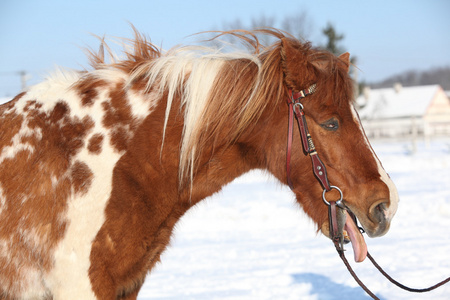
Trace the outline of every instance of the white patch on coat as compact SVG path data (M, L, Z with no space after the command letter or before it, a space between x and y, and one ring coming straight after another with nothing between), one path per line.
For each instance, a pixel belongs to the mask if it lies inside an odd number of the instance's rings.
M6 198L3 193L3 188L0 183L0 216L2 212L6 207L5 207L6 205ZM0 254L2 253L0 249Z
M112 189L112 177L113 169L120 156L112 147L102 147L102 160L96 155L89 154L88 149L83 149L76 159L84 163L89 167L93 174L93 178L92 183L88 192L82 196L75 196L69 200L66 218L68 222L65 235L56 248L54 255L54 267L46 277L46 281L53 293L55 299L96 299L91 287L91 283L88 275L90 264L90 255L92 243L104 222L104 211Z
M152 92L148 94L143 91L128 90L130 91L127 91L129 102L131 109L133 117L138 118L144 118L149 115L153 111L157 104L160 97L160 93Z
M70 70L57 69L53 74L40 83L30 88L24 97L29 100L35 100L42 104L41 110L46 111L51 111L59 101L63 101L70 105L71 111L74 107L74 105L78 105L75 100L80 98L74 94L76 93L71 94L70 91L71 86L80 79L82 73L76 71ZM18 111L22 111L27 104L23 97L18 103Z
M28 128L28 123L25 119L21 125L19 132L12 138L11 145L3 148L0 154L0 164L6 159L11 159L15 157L19 152L24 151L29 151L31 155L35 150L34 146L27 142L23 143L22 138L30 137L34 137L38 139L38 140L42 138L41 128L33 129Z
M105 209L112 190L112 176L115 165L121 156L111 145L110 137L111 133L108 129L104 128L102 122L104 114L102 103L109 100L109 88L101 89L92 106L80 108L79 113L76 109L74 114L80 117L84 114L89 115L94 122L94 127L86 138L84 148L72 159L86 164L94 175L89 190L81 196L75 195L69 199L67 213L65 217L68 222L65 235L56 248L54 254L54 267L45 277L46 283L53 294L53 299L97 299L92 289L89 276L90 258L92 243L105 220ZM135 114L137 121L142 121L149 111L153 104L135 93L130 96L127 94L132 110ZM88 151L87 142L95 134L102 134L104 138L100 154L93 154ZM122 81L123 77L119 76L118 80ZM110 81L114 76L108 77Z
M13 294L15 299L26 300L43 299L47 299L46 296L49 292L47 288L46 288L42 279L43 277L42 271L35 267L28 268L24 261L28 261L31 257L15 256L11 256L11 250L16 246L12 239L0 239L0 256L4 257L10 266L14 267L16 269L26 270L26 272L19 272L23 276L19 278L15 278L12 290L6 291ZM2 274L0 274L0 287L6 287L10 282L10 278L2 278Z
M48 289L43 285L42 278L42 272L36 269L30 268L27 272L26 277L22 279L22 285L29 287L33 287L27 289L21 294L19 299L22 300L46 299L48 299L49 293Z

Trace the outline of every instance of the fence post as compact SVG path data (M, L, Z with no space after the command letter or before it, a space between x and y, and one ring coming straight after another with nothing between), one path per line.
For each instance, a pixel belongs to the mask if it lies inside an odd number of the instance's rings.
M416 116L412 116L411 119L411 124L412 142L412 154L415 154L417 150L417 139L418 131L416 119Z

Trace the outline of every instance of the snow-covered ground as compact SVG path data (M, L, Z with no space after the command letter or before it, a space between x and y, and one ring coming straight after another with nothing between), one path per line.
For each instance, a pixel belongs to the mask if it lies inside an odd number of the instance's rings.
M9 101L13 99L12 98L6 97L0 97L0 105Z
M256 171L243 176L225 188L221 193L210 198L191 210L178 224L171 245L162 256L162 261L148 277L138 299L328 299L370 299L349 274L339 258L330 240L316 233L314 226L294 202L293 193L276 182L269 176ZM387 143L375 142L373 145L385 168L390 174L398 188L401 200L397 214L392 223L391 229L384 237L372 239L365 236L369 251L392 276L405 284L420 288L425 287L450 276L450 139L431 142L428 147L423 143L418 143L418 151L414 154L409 154L407 142ZM351 247L347 246L347 256L362 280L380 299L450 299L450 283L429 294L411 294L394 286L380 275L368 260L360 264L354 263Z

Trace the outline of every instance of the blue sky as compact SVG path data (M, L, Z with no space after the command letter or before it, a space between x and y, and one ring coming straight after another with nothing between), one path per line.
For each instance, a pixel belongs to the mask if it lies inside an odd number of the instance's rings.
M308 37L315 45L326 42L320 32L330 21L345 38L341 45L358 58L358 66L361 71L359 78L368 81L375 81L409 69L425 70L433 67L450 66L450 0L406 0L348 1L302 0L298 1L276 0L241 1L235 0L222 1L206 0L177 1L173 0L154 1L130 0L125 1L111 0L106 1L92 0L63 1L59 0L0 0L0 97L16 95L20 89L20 80L16 72L26 70L31 76L29 84L37 83L57 66L79 69L88 66L83 47L98 48L98 41L90 34L132 38L132 32L128 22L132 23L142 32L149 36L154 43L167 49L177 44L189 42L187 36L202 31L218 29L238 19L246 26L250 26L251 20L263 16L275 18L277 27L285 17L306 14L311 30Z

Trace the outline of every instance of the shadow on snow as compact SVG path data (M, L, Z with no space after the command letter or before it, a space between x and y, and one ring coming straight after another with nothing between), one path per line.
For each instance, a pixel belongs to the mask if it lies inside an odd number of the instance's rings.
M317 298L321 300L339 300L344 299L361 300L365 300L372 299L363 289L358 286L356 287L352 287L332 281L330 278L319 274L309 273L303 273L299 274L291 274L295 284L310 284L312 288L311 291L312 294L317 295ZM377 295L377 297L383 300L381 296Z

